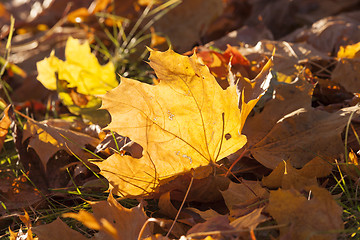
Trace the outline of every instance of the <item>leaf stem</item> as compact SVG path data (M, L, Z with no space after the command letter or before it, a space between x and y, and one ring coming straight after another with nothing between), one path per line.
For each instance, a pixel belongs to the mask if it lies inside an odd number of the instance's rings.
M183 200L181 205L173 222L167 234L166 235L167 238L170 234L177 220L184 205L190 191L191 187L193 183L194 177L194 171L192 168L192 176L191 180L189 184L189 186Z
M236 164L237 163L241 160L244 155L248 152L248 148L245 148L238 158L234 161L228 170L225 175L225 177L228 177L232 169Z
M150 218L146 220L141 229L138 236L137 240L141 240L142 236L144 233L147 226L150 222L156 222L160 224L161 226L163 222L155 218Z

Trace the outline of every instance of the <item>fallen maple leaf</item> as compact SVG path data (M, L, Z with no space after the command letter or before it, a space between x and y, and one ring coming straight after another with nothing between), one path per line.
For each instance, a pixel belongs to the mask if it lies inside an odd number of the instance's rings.
M270 70L274 64L273 63L273 55L272 57L268 60L259 73L254 79L250 79L246 77L240 75L237 84L237 90L239 94L239 107L241 114L241 126L240 131L241 131L249 114L259 100L265 93L269 87L272 76Z
M201 236L214 236L219 237L215 239L224 239L224 236L228 235L235 236L235 235L240 239L248 239L250 230L256 228L258 224L267 220L268 218L261 214L264 208L265 207L261 207L249 212L249 213L237 218L233 221L229 220L229 215L222 215L212 210L211 216L208 217L205 222L196 224L186 233L189 240L195 238L197 239ZM195 211L203 217L205 212Z
M93 202L89 202L93 210L93 214L87 212L81 209L79 213L67 213L63 214L63 217L70 217L82 222L86 226L92 229L100 231L95 235L95 239L106 239L123 240L138 239L140 231L148 218L144 212L142 204L139 205L130 209L124 207L113 198L112 194L109 194L107 201ZM150 228L148 225L142 233L142 237L146 237L150 235Z
M228 189L224 191L221 191L222 194L227 207L230 211L234 206L235 205L240 204L256 199L260 200L260 199L269 197L268 196L268 191L264 188L261 185L259 181L242 180L242 183L237 183L231 182Z
M221 87L225 89L229 86L235 83L229 82L229 74L232 72L235 76L239 71L244 76L250 78L251 75L255 75L254 77L259 73L250 72L250 62L243 56L240 53L237 49L229 45L227 45L226 51L222 53L203 47L195 47L194 51L198 57L202 59L204 63L208 66L210 71L214 76Z
M222 200L222 196L220 191L227 189L229 185L230 181L228 177L217 175L211 174L205 177L205 174L208 174L207 170L211 171L210 166L205 166L203 170L199 169L196 170L198 177L193 180L189 193L187 197L187 201L208 202L214 202ZM183 173L175 178L170 180L167 179L160 183L160 185L156 193L154 193L152 197L156 198L160 195L169 191L171 192L171 200L182 201L189 187L190 182L193 176L193 172L189 171L191 172ZM201 170L204 174L205 173L202 177L200 174Z
M248 118L245 125L243 130L244 134L248 137L248 145L251 146L257 143L263 139L280 119L281 119L286 115L300 108L310 108L313 91L315 86L307 82L303 78L298 78L290 84L278 85L274 90L274 94L271 100L265 103L264 108L261 112L256 114L253 116Z
M359 77L360 71L360 41L359 43L351 45L344 47L340 47L337 56L339 59L334 70L333 71L331 76L331 80L337 82L342 86L348 91L354 93L359 93L360 91Z
M8 113L10 106L10 105L4 109L3 114L4 114L1 120L0 121L0 150L2 149L6 136L8 132L8 130L12 121L9 116Z
M327 190L316 186L312 186L307 189L311 190L310 200L309 200L294 189L286 190L280 189L276 191L271 191L267 210L277 223L286 225L280 229L280 238L283 237L288 239L299 240L307 239L316 240L327 240L336 239L336 231L343 229L342 213L342 209L335 201Z
M225 157L239 149L246 143L246 137L239 132L247 114L240 115L235 85L224 90L218 85L215 79L196 56L188 57L177 54L171 50L163 53L152 50L150 57L150 65L155 71L160 81L159 85L153 86L129 79L122 78L120 85L103 96L103 107L109 111L112 117L112 121L108 127L121 135L129 137L144 148L143 157L139 159L135 159L129 156L112 155L107 160L97 164L100 168L102 173L110 182L116 193L124 195L137 195L150 193L159 186L160 181L163 183L180 174L202 166L208 166ZM206 167L201 169L202 172L200 178L208 175L212 168Z
M0 184L0 200L7 208L0 208L0 215L4 216L7 212L19 209L24 209L37 204L41 204L43 200L43 195L40 194L39 190L34 188L32 185L28 184L27 180L25 176L19 176L18 178L6 177L5 178L6 174L2 174Z
M239 231L241 230L248 229L255 229L257 226L259 224L269 219L266 216L261 214L264 208L265 207L261 207L254 210L249 213L234 220L229 224Z
M38 79L45 87L51 90L58 90L58 81L55 74L58 73L58 80L66 80L68 88L77 88L77 92L86 95L95 95L102 94L118 85L115 75L115 70L113 64L110 62L102 67L95 56L96 55L91 54L91 50L88 42L80 44L79 40L69 37L66 44L65 53L66 61L63 61L54 56L54 52L51 53L50 57L43 60L37 63L38 73L39 71Z
M352 12L346 12L339 14L335 16L328 16L321 19L313 23L311 27L299 31L295 31L282 39L290 42L305 42L311 45L315 48L325 53L330 53L338 50L340 46L348 45L355 42L355 43L360 41L360 36L358 28L360 21L358 18L358 14L357 10ZM330 6L330 1L323 1ZM348 4L351 1L347 1Z
M38 236L39 240L63 240L67 239L78 240L86 240L87 238L80 233L74 230L67 226L67 224L63 222L60 218L57 218L57 219L49 224L41 225L32 228L34 233Z
M170 196L170 192L169 192L162 194L159 199L158 205L159 209L159 213L163 214L166 216L171 218L175 218L178 212L178 209L175 208L171 202Z
M348 121L349 116L353 112L359 113L359 106L355 106L342 109L334 113L323 112L312 108L308 109L299 109L283 117L277 123L263 139L251 147L250 150L255 159L265 166L274 169L283 160L289 160L294 167L302 167L320 153L320 157L325 157L336 158L344 149L341 134Z
M290 161L282 162L277 166L269 176L263 177L262 181L263 185L269 188L277 188L282 187L282 189L287 189L294 188L300 191L304 189L305 187L313 185L317 185L317 178L324 177L328 176L331 172L333 167L331 163L320 157L316 157L312 160L304 165L304 167L298 170L293 168Z
M210 237L210 235L214 236L218 235L222 235L221 232L224 231L231 231L236 230L230 224L228 217L225 215L218 215L211 218L203 223L199 223L192 227L186 234L191 236L197 233L205 233L203 236L207 236L206 232L212 232L216 230L217 234L208 234ZM226 234L229 235L229 233Z
M164 16L156 21L153 26L157 31L162 33L169 38L173 47L179 52L185 52L192 48L197 43L201 42L201 37L211 25L214 20L221 15L226 4L220 0L182 0L178 6L172 9Z
M56 127L51 125L51 121L38 122L30 118L26 117L27 121L24 126L23 141L30 138L28 146L34 149L38 155L46 171L47 163L52 156L57 152L61 150L64 150L70 154L74 154L81 159L86 161L93 156L84 150L85 146L88 144L94 146L99 145L100 140L85 134L67 129Z
M130 209L125 208L113 198L111 193L106 201L90 202L88 203L92 206L93 214L87 212L81 209L79 213L66 213L62 216L73 218L81 222L86 226L92 229L100 231L91 239L97 240L104 239L124 240L138 239L138 236L141 232L143 239L151 235L149 226L147 226L142 230L144 224L148 218L144 212L142 204L139 205ZM37 235L39 240L49 240L47 239L62 240L67 239L82 240L89 239L71 228L59 218L49 224L41 225L35 227L31 227L31 223L29 217L25 211L25 216L20 216L20 218L26 225L29 229L27 233L31 234L31 229ZM30 235L26 234L24 239L32 240L33 239ZM18 233L12 232L10 236L18 236Z
M300 42L292 43L294 42L279 41L261 40L253 47L242 47L239 49L240 53L249 59L254 60L262 59L264 55L269 57L273 55L273 50L276 49L274 56L274 65L273 70L277 72L278 76L283 76L282 81L287 82L293 81L297 74L295 67L306 61L312 62L320 59L327 60L332 59L327 54L318 50L309 44Z
M91 54L91 50L88 41L81 45L79 40L70 37L67 41L65 51L66 62L55 57L54 51L50 53L50 57L43 60L37 63L38 76L37 78L44 86L50 90L57 90L63 103L68 106L70 111L75 114L82 114L89 117L93 120L98 120L104 118L104 112L95 111L101 106L101 100L94 95L104 94L118 85L116 78L114 65L110 62L103 66L100 65L95 55Z

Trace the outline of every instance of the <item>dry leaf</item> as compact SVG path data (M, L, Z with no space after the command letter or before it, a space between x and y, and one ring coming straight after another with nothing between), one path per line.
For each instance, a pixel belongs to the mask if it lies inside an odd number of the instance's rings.
M10 178L6 178L6 179L2 177L0 182L0 200L7 208L0 208L0 215L4 216L11 211L28 208L30 206L40 205L44 199L43 195L40 194L39 190L34 188L27 180L25 176L20 176L16 179Z
M278 85L274 91L274 95L271 100L265 103L264 108L261 113L258 113L253 116L248 118L244 127L243 131L248 138L248 144L250 147L255 144L262 140L280 119L286 115L300 108L309 108L311 105L311 100L313 91L315 86L310 84L301 78L297 78L295 81L290 84Z
M69 217L74 218L90 228L99 231L92 239L96 240L105 239L123 240L136 239L138 238L139 233L147 218L142 208L141 204L138 206L131 209L127 209L123 207L115 200L111 194L110 194L107 201L93 202L89 202L93 210L93 215L81 209L79 213L69 213L63 214L63 217ZM47 239L61 240L68 239L83 240L88 239L78 232L73 230L69 227L61 220L58 217L58 219L49 224L37 226L32 228L34 232L39 238L39 240L49 240ZM142 236L145 237L150 236L150 229L148 225L145 229Z
M297 168L302 167L316 156L324 157L335 158L344 150L341 134L348 121L350 114L359 111L359 105L353 107L345 108L334 113L329 113L310 108L311 109L299 109L283 117L277 123L263 139L251 147L250 150L255 159L265 166L274 169L281 161L289 159L292 165Z
M331 16L323 18L312 24L311 28L305 29L300 29L292 33L284 38L283 40L291 42L305 42L311 45L324 53L328 53L337 52L341 46L352 44L356 43L360 41L360 34L358 30L358 27L360 23L359 15L359 11L354 11L352 12L347 12L340 14L336 16Z
M205 211L202 211L198 209L194 208L187 208L185 209L193 212L199 215L202 219L207 220L208 220L217 216L218 216L222 215L220 214L214 210L213 209L209 209Z
M160 196L158 204L159 210L160 213L164 214L169 217L173 219L175 218L178 212L178 211L173 205L171 202L170 197L170 192L166 192L168 193L165 193Z
M78 213L67 213L63 214L63 217L70 217L82 222L86 226L92 229L100 231L95 235L95 239L107 239L122 240L137 239L141 229L148 218L145 213L141 204L130 209L125 208L113 198L112 194L110 194L107 201L93 202L89 202L93 210L93 215L85 211L81 211ZM142 237L146 237L150 235L150 229L148 225L144 231Z
M266 198L268 194L268 191L260 185L261 184L257 181L242 180L242 183L238 184L233 182L231 182L228 189L226 190L221 192L222 194L227 207L230 211L234 206L234 205L244 203L254 199L257 199Z
M241 124L246 119L241 119L239 110L237 108L237 96L235 86L222 90L207 68L199 61L195 55L191 57L181 56L169 50L163 53L152 50L150 58L150 64L160 80L159 85L153 86L129 79L123 78L120 85L103 96L103 107L109 111L112 117L112 121L108 127L121 135L129 137L144 148L143 157L139 159L134 159L129 156L112 155L107 160L97 164L100 168L102 173L109 181L118 194L129 195L137 195L149 193L158 187L160 180L163 184L175 176L203 166L208 166L225 157L239 149L246 143L246 137L240 134ZM195 178L206 177L213 169L206 167L197 171ZM248 117L243 114L243 118Z
M66 62L55 57L54 50L49 57L37 63L38 75L37 79L49 90L57 90L62 101L69 109L72 113L84 115L94 122L99 123L106 121L106 112L100 111L95 111L101 106L101 100L94 95L104 94L118 85L116 78L114 65L110 61L105 65L101 66L98 61L95 55L91 53L90 45L87 41L82 45L79 40L69 37L66 44L65 52Z
M331 75L331 80L338 83L345 88L348 92L355 93L359 93L360 91L359 77L360 71L360 42L353 45L349 45L345 47L340 47L340 49L337 56L338 56L339 60L336 66Z
M326 16L335 15L342 11L354 8L358 2L355 0L341 1L343 0L324 0L320 1L312 0L291 0L293 1L281 0L270 1L264 0L250 0L252 7L251 16L247 19L246 24L253 25L259 22L259 18L261 18L261 22L267 27L268 27L277 39L287 34L295 29L305 25L310 25L315 21Z
M287 226L280 228L280 235L286 237L287 239L300 240L306 239L317 240L325 240L336 239L337 234L335 233L344 228L342 217L342 209L335 201L327 190L316 186L308 187L311 191L310 201L295 190L284 190L280 189L276 191L271 191L270 195L269 204L267 210L270 214L277 222L279 224L284 224Z
M93 156L84 150L83 149L86 145L90 145L95 146L99 144L100 140L85 134L62 128L51 126L51 121L38 122L30 118L27 118L27 121L24 127L24 133L22 141L24 141L29 138L29 147L33 148L39 156L42 163L46 171L47 163L54 154L60 150L65 150L70 154L74 154L84 161L86 161Z
M38 236L39 240L63 240L67 239L78 240L86 240L87 238L78 232L74 230L69 227L59 218L57 218L57 219L49 224L44 225L40 225L32 228L34 233Z
M154 27L152 27L150 28L151 34L151 40L150 47L152 48L164 45L167 43L167 39L165 37L158 35L157 31L156 33Z
M234 228L230 225L228 217L225 215L219 215L221 216L216 216L208 220L203 223L199 223L192 227L187 233L187 235L197 233L201 233L213 231L219 231L220 234L222 230L223 231L234 230Z
M205 170L197 169L196 173L198 177L194 179L188 195L187 197L187 201L193 201L205 203L220 201L222 200L222 196L220 191L227 189L229 185L230 181L227 177L211 174L205 177L205 174L209 174L208 173L210 166L208 166L203 168ZM181 201L183 200L188 189L193 173L188 171L188 173L184 173L172 180L168 180L160 181L160 185L157 191L153 196L155 198L162 194L167 192L171 192L171 200ZM204 174L202 177L199 172L203 172Z
M329 60L331 59L327 54L320 51L315 48L309 44L305 43L295 43L283 41L279 41L261 40L253 47L242 47L238 50L250 60L259 60L263 58L263 54L269 57L271 57L275 48L274 60L274 64L273 69L277 72L289 76L292 81L297 73L295 66L300 64L303 61L315 61L320 59L325 60Z
M239 95L239 107L241 114L241 126L240 131L241 131L249 114L259 100L265 93L269 87L272 76L270 70L274 64L273 63L273 57L271 57L264 66L259 73L255 78L250 80L249 78L245 77L240 74L239 79L237 83L237 91Z
M251 229L255 229L257 226L259 224L269 219L265 215L261 214L264 208L265 207L261 207L254 210L248 214L240 217L232 221L230 224L233 227L237 230Z
M156 22L155 21L154 28L158 31L168 36L175 50L179 52L185 52L191 49L196 44L201 42L201 38L205 33L210 24L222 13L224 6L223 0L183 0L178 6L171 10L163 17Z
M274 39L273 35L270 31L266 26L265 27L261 21L259 24L255 26L251 25L246 25L238 29L228 33L228 34L214 41L207 44L205 45L208 46L213 46L222 50L226 49L227 45L237 46L242 44L243 43L251 45L255 45L260 41L265 39L272 40Z
M10 106L10 105L6 107L3 112L4 114L4 115L0 121L0 150L2 149L6 136L8 132L8 130L12 121L9 116L8 113Z
M16 232L12 231L9 227L9 239L12 240L33 240L31 231L29 233L29 231L25 233L23 231L21 226L18 232Z
M243 56L240 53L237 49L227 44L227 49L222 53L203 47L197 47L193 50L197 56L202 59L204 63L208 66L210 71L212 75L214 75L217 81L222 88L225 89L234 83L229 82L229 75L232 71L232 75L236 75L239 71L244 77L250 78L251 74L254 75L254 74L250 69L250 62ZM255 76L259 73L257 72Z
M273 171L269 176L263 177L262 181L263 185L269 188L277 188L282 187L282 189L287 189L294 188L300 191L308 186L317 185L317 181L316 178L324 177L328 176L331 172L333 167L331 163L320 157L316 157L304 165L304 167L298 170L292 167L290 160L285 162L281 162Z

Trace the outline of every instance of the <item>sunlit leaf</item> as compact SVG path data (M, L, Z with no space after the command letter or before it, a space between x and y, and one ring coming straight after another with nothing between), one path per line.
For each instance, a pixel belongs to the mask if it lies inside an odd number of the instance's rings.
M61 99L69 108L74 114L83 114L95 118L100 118L95 111L101 104L101 100L95 95L105 94L108 90L112 89L118 85L115 74L114 66L111 61L104 65L100 65L95 55L93 55L88 42L81 44L79 40L70 37L66 44L65 53L66 61L62 61L56 57L54 51L49 55L51 56L37 63L38 75L37 79L47 88L51 90L57 90ZM83 101L77 101L82 96ZM106 113L101 111L100 115L104 115Z
M129 156L122 156L115 154L105 161L97 165L101 168L101 172L111 183L112 187L118 192L125 195L135 195L148 193L154 190L160 182L201 166L209 166L239 149L246 143L246 137L240 134L241 124L246 120L241 118L240 112L237 107L238 101L235 86L223 90L218 84L207 68L195 56L189 57L179 55L170 50L164 53L151 51L150 64L155 71L160 81L159 85L153 86L129 79L122 78L120 86L103 96L103 107L109 111L112 117L112 121L108 128L124 136L128 136L144 148L143 157L139 159L134 159ZM201 175L206 177L209 173L209 168L202 168Z

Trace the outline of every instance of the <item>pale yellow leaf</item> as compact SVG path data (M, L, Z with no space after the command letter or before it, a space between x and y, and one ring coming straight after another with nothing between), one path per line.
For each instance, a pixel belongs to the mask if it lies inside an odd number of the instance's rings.
M112 117L112 121L108 127L121 135L129 137L144 148L143 157L139 159L134 159L129 156L122 156L115 154L105 161L98 164L103 174L119 194L130 195L148 194L158 187L160 181L164 182L180 174L202 166L207 166L212 164L241 148L246 142L246 137L239 132L244 121L240 114L235 86L230 87L224 90L218 85L215 79L196 56L188 57L177 54L171 50L164 52L151 51L150 64L160 80L159 84L155 86L145 84L130 79L122 78L120 85L103 96L103 107L109 111ZM204 177L212 171L200 171Z

